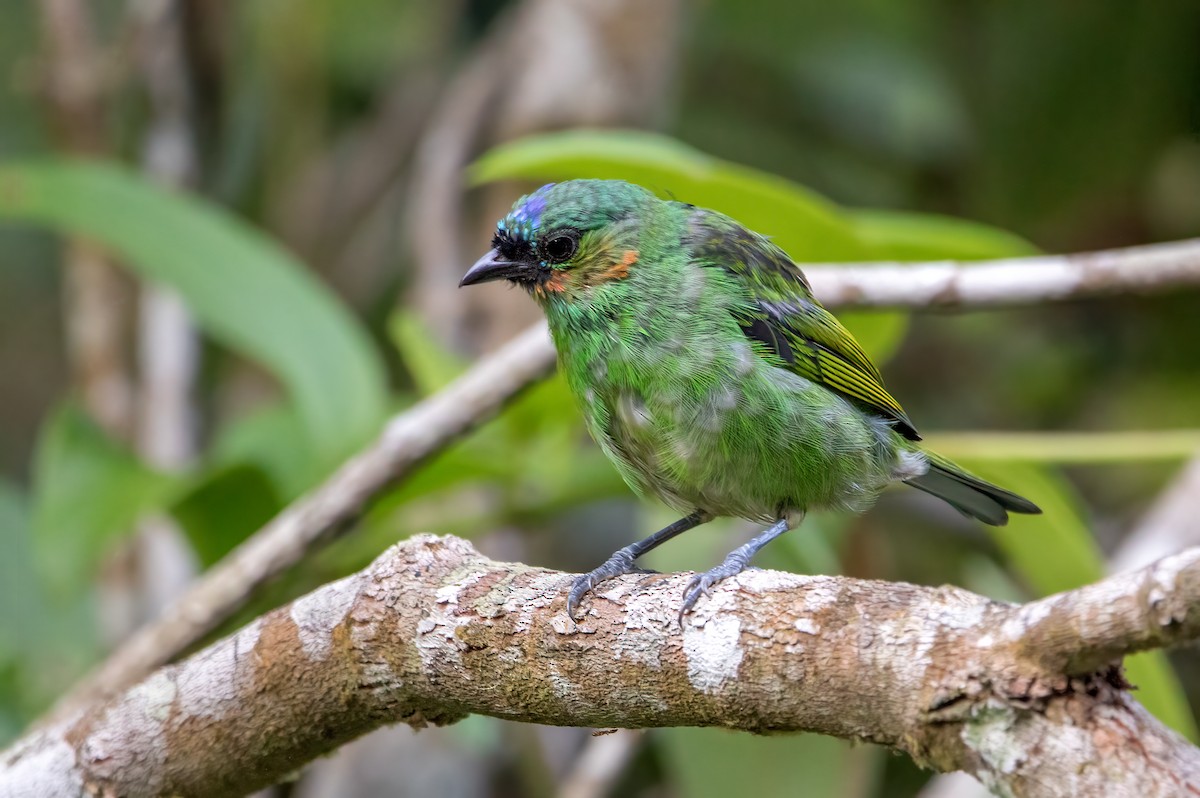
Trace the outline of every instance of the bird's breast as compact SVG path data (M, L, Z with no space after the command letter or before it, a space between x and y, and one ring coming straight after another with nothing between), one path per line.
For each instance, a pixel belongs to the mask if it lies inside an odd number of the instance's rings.
M774 366L754 352L743 337L728 340L694 340L685 345L614 347L605 357L572 363L573 381L592 434L633 489L656 496L684 512L697 507L721 514L768 521L784 511L824 506L855 506L874 497L889 477L892 455L880 449L881 434L850 404L804 378Z

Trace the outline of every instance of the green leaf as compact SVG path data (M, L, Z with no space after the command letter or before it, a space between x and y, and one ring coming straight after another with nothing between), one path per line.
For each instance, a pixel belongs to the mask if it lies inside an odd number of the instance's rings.
M429 395L444 387L467 369L467 362L439 344L415 313L401 311L391 315L387 325L389 337L398 351L420 394Z
M240 464L211 469L187 494L174 503L170 511L187 535L203 566L210 566L268 522L283 507L266 472L256 465Z
M54 697L79 678L84 669L95 663L100 652L95 637L96 626L94 604L89 593L83 590L68 600L49 601L45 587L39 577L32 534L29 502L19 489L0 479L0 747L44 709Z
M1200 738L1196 721L1189 704L1182 684L1165 652L1161 650L1152 650L1126 657L1124 664L1128 681L1136 687L1135 696L1151 713L1165 724L1179 732L1195 744Z
M963 463L977 474L1034 501L1044 511L1041 516L1012 515L1006 527L987 527L993 538L1026 583L1040 596L1073 589L1102 579L1105 574L1105 561L1070 485L1062 478L1044 467L1014 462L1003 463L978 461ZM1197 726L1182 688L1163 651L1150 651L1126 659L1131 681L1139 687L1137 697L1155 716L1193 741L1198 739Z
M639 131L596 131L580 130L530 136L499 146L481 157L468 172L475 185L503 179L539 179L555 180L577 178L623 179L643 186L666 198L672 197L726 213L752 229L770 236L798 262L859 260L868 252L837 206L813 192L775 175L714 158L668 137Z
M38 603L30 597L40 595L33 567L33 553L30 541L29 512L26 498L17 487L6 481L0 480L0 664L7 656L12 656L28 643L28 638L38 620L38 613L29 612L30 605Z
M986 527L998 546L1036 594L1045 595L1072 589L1102 578L1104 571L1104 558L1072 489L1062 477L1047 469L1031 464L981 462L966 460L964 466L985 478L1030 499L1044 511L1042 515L1011 514L1007 527Z
M1028 256L1039 253L1037 248L1021 237L998 228L972 221L939 215L887 210L852 210L847 212L861 241L869 248L872 258L880 260L913 261L946 259L973 260Z
M156 473L110 439L78 408L68 403L57 410L42 427L35 457L32 521L36 562L48 585L58 593L70 595L82 589L95 566L116 540L133 531L139 517L150 510L163 507L179 484L175 479Z
M323 456L336 459L370 437L383 417L385 402L384 372L380 358L362 328L329 291L277 245L236 218L195 197L164 190L116 166L88 162L46 161L0 166L0 216L30 222L99 241L119 255L124 263L145 279L169 285L180 293L202 328L220 342L262 364L283 382L296 404L307 430Z
M212 466L219 467L253 464L269 477L277 495L284 502L289 502L317 483L327 473L326 465L313 450L312 444L304 434L304 424L295 408L288 403L261 408L223 427L213 444L209 459Z

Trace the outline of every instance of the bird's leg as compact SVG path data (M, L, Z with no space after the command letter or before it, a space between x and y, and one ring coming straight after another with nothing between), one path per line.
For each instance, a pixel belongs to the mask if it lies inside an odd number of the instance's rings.
M590 572L576 578L569 593L567 601L567 613L573 620L576 616L576 610L581 599L596 586L607 579L633 572L635 559L674 537L711 520L713 515L705 511L696 511L643 539L618 550L604 563Z
M684 598L678 617L682 627L683 618L693 607L701 595L709 595L710 588L719 582L737 574L746 569L754 555L767 544L787 531L790 526L788 518L783 518L767 529L728 554L720 565L704 573L696 575L689 583L685 591Z

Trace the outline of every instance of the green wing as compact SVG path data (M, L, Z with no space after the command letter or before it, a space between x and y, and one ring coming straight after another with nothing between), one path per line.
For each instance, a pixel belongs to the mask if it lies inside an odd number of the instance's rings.
M750 295L751 306L736 316L746 336L761 343L795 373L847 397L864 408L894 422L896 430L913 441L921 438L899 403L885 390L878 370L846 328L816 301L802 272L779 247L720 213L697 209L692 212L685 241L694 262L703 266L720 268L735 276Z

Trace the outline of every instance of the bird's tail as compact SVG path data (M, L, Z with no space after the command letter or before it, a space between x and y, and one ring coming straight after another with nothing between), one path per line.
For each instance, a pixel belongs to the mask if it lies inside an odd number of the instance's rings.
M970 473L951 461L933 453L925 452L930 467L926 473L904 480L909 485L940 498L965 515L994 526L1002 526L1008 523L1008 511L1026 514L1041 514L1041 509L1025 498L990 483Z

